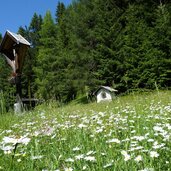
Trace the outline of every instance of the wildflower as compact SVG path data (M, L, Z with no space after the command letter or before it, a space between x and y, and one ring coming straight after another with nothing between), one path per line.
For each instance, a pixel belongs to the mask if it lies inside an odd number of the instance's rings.
M147 142L154 142L154 139L148 139Z
M96 133L100 133L103 132L103 128L99 128L101 129L97 129L96 132Z
M145 139L145 137L143 136L135 136L130 139L136 139L137 141L141 141Z
M85 155L81 154L74 157L78 160L85 158L84 157L84 156Z
M50 127L48 127L44 130L43 134L48 136L52 135L53 131L54 133L54 128Z
M102 156L106 156L106 153L101 153Z
M133 148L130 148L129 152L130 151L140 150L144 148L145 147L140 146Z
M111 162L103 166L103 168L107 168L112 166L114 161L112 160Z
M95 157L93 156L87 156L83 158L87 161L94 161L92 162L96 161Z
M86 170L87 166L83 166L82 170Z
M73 162L75 161L71 158L69 158L64 161L68 162Z
M153 145L153 149L158 149L164 147L166 145L164 143L158 144L154 143Z
M64 168L64 171L72 171L74 170L70 167L71 168Z
M30 142L31 139L27 137L22 137L18 139L19 138L5 137L3 139L3 144L13 144L14 145L18 143L26 145Z
M81 149L79 147L75 147L74 149L73 147L73 151L79 151Z
M17 159L17 162L21 162L21 159Z
M95 154L95 152L93 151L89 151L89 153L88 151L86 155Z
M31 159L34 160L43 158L43 156L41 155L37 156L32 156Z
M114 139L108 140L107 139L106 143L118 143L119 145L120 141L120 140L116 138L112 138Z
M162 132L163 130L163 128L159 126L154 126L153 129L155 131Z
M131 133L135 133L137 131L134 130L132 131L131 132Z
M122 150L121 153L124 157L124 161L127 161L131 159L131 156L124 150Z
M17 143L20 143L26 145L30 142L31 139L27 137L21 137L20 140L19 138Z
M152 168L145 168L142 170L138 170L141 171L154 171L154 169Z
M87 126L83 124L79 124L78 127L81 128L86 128Z
M4 151L4 154L11 154L13 152L10 150L6 151Z
M52 135L51 139L53 139L57 136L56 135L57 134Z
M10 151L14 149L14 147L12 146L8 146L10 145L1 147L2 150L5 151Z
M16 144L17 143L17 139L9 137L4 137L3 140L3 144L8 144L9 143Z
M139 155L134 159L136 162L142 161L142 157L143 156Z
M151 151L150 153L150 157L155 158L156 158L160 155L155 151Z

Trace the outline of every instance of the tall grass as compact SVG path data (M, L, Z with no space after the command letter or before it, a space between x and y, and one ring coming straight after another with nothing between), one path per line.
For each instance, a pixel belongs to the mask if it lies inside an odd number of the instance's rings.
M14 116L15 121L6 128L1 128L0 141L0 168L3 170L26 170L30 171L37 170L49 170L72 171L70 170L80 171L84 170L91 171L100 171L109 170L116 171L159 170L166 171L170 169L171 163L171 144L170 140L171 134L171 91L158 91L139 94L133 93L127 96L119 97L111 103L104 103L98 104L94 103L83 105L69 105L58 108L54 103L39 106L35 111L25 114L18 119Z
M4 91L0 91L0 114L5 114L6 112L6 103L5 98L3 92Z

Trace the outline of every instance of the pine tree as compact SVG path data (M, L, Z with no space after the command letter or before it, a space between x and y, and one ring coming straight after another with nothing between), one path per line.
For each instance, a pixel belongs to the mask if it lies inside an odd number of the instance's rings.
M42 26L40 32L40 43L39 50L37 58L37 64L35 70L37 77L36 82L38 86L38 94L42 96L43 98L47 99L54 96L53 95L52 92L51 94L53 88L52 86L52 82L54 81L52 76L54 71L52 70L51 66L56 59L56 42L55 38L56 32L56 28L52 17L50 11L47 11L45 17L44 17Z
M64 13L66 8L65 7L64 3L60 2L58 2L56 10L56 15L55 13L56 18L57 19L55 19L57 24L59 24L63 19Z

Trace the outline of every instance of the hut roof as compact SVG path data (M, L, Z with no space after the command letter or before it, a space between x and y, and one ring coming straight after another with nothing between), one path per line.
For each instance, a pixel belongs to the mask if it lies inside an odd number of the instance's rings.
M94 94L98 94L97 93L100 89L104 89L109 91L110 92L115 92L119 91L108 86L100 86L95 92Z
M0 45L0 52L2 53L12 60L13 60L14 56L13 55L13 49L15 45L30 46L31 44L23 37L19 34L14 33L9 31L10 30L7 30L3 39Z

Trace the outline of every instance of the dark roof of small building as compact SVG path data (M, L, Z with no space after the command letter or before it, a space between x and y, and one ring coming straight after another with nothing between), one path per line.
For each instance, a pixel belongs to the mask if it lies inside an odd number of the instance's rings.
M7 30L4 36L0 45L0 52L7 56L8 58L13 59L13 51L14 45L18 45L27 46L29 47L31 44L23 37L19 34L14 33L9 31L10 30Z
M119 91L115 89L108 86L100 86L94 93L94 94L98 94L97 93L100 89L104 89L109 91L110 92L115 92Z

